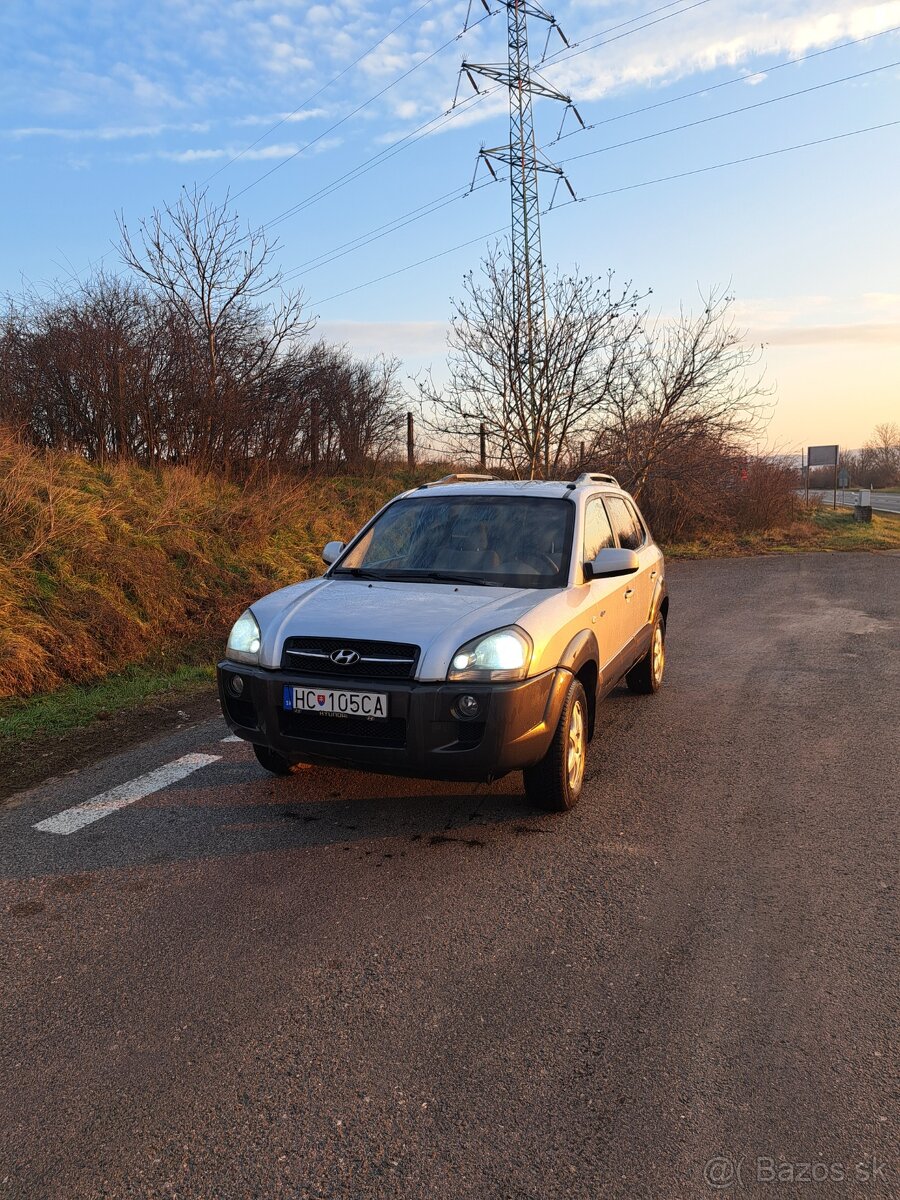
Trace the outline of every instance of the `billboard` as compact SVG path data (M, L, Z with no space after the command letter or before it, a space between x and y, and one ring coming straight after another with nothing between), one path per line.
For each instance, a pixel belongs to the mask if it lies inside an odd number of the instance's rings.
M812 446L808 448L807 466L811 468L814 467L832 467L837 465L839 447L836 445L828 445L824 446Z

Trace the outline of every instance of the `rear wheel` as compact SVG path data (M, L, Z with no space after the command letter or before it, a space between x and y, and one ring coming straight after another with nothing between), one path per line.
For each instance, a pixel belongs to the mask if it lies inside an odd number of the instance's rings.
M657 614L654 622L650 648L646 654L626 676L627 686L634 692L640 694L651 694L658 691L662 683L665 665L665 621L661 614Z
M254 752L259 763L266 771L278 776L286 776L290 774L292 769L289 761L277 752L268 747L253 743Z
M588 707L583 685L577 680L573 680L566 694L556 732L546 755L538 764L522 771L526 795L531 802L548 811L565 811L574 807L580 796L583 786L588 740Z

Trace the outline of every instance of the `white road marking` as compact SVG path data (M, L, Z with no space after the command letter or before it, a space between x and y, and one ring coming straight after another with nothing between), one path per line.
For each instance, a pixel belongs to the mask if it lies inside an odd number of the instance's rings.
M41 821L32 827L42 832L66 835L76 832L82 828L178 781L199 769L220 760L220 755L188 754L149 773L100 794L55 816Z
M239 743L245 740L235 735L231 735L221 739L221 744L234 743Z

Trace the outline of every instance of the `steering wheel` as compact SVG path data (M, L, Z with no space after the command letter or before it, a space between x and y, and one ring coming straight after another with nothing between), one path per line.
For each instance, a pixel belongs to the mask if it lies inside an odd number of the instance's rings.
M535 551L522 554L520 559L533 565L536 563L542 568L549 568L549 573L553 575L557 574L559 570L559 566L548 553ZM547 573L542 570L541 573Z

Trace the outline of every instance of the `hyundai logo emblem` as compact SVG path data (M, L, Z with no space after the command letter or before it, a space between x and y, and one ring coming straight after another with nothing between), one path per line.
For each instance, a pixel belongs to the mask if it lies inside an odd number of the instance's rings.
M359 660L360 656L357 652L351 649L341 649L333 652L330 656L331 661L337 665L344 666L350 666L354 664Z

